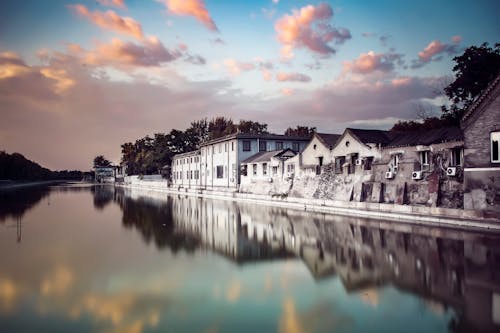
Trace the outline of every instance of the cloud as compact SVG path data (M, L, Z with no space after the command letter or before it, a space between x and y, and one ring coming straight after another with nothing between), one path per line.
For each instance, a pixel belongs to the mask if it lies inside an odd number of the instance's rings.
M291 81L300 82L310 82L312 78L307 75L299 73L290 73L280 72L276 74L276 79L281 82Z
M290 88L283 88L282 87L281 92L284 96L292 96L294 94L294 90Z
M411 68L419 68L432 61L438 61L442 59L442 54L452 55L456 54L460 52L459 44L462 40L461 36L456 35L451 38L452 43L450 44L443 43L438 40L431 41L422 51L418 52L418 59L412 61L412 65Z
M110 7L123 8L121 9L126 8L124 1L125 0L97 0L96 2L104 6Z
M324 2L316 6L310 5L303 7L299 10L293 10L291 15L287 14L276 21L275 25L275 29L278 35L278 39L283 45L281 51L282 58L288 59L293 57L293 49L298 48L305 48L313 52L326 56L337 52L329 43L335 42L337 44L341 44L346 40L351 38L350 30L343 28L335 28L329 22L333 16L333 11L329 5Z
M105 12L97 11L90 12L84 5L78 4L69 6L74 12L81 16L86 18L99 27L133 37L137 39L142 40L144 37L141 24L129 17L122 17L111 10Z
M166 0L165 3L166 6L171 13L182 16L192 16L202 23L210 30L215 31L219 31L215 23L206 8L205 4L203 0Z
M206 64L206 59L203 57L199 55L195 55L187 54L184 59L187 62L196 65L202 65Z
M168 50L159 39L155 37L148 37L139 44L131 42L125 42L119 39L114 39L109 43L101 43L93 50L86 52L83 57L83 61L87 64L97 66L108 65L118 67L143 66L143 67L158 66L164 63L173 61L182 55L179 50Z
M256 67L254 63L248 62L239 62L233 59L225 59L223 62L227 70L233 75L237 75L243 72L252 70Z
M370 51L367 53L361 54L358 58L351 61L344 61L343 66L343 73L350 72L361 74L367 74L372 73L377 71L384 72L389 72L394 70L396 64L403 65L402 55L394 53L375 53L374 51Z
M218 37L209 41L212 42L210 43L224 45L226 44L224 40Z

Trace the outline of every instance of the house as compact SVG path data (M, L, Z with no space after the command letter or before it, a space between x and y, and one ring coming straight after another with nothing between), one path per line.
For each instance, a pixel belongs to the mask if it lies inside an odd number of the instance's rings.
M114 166L97 166L95 167L94 168L94 178L95 182L102 183L115 183L116 167Z
M357 172L367 171L371 170L373 161L381 157L381 148L389 143L391 139L391 132L380 130L372 130L347 128L342 135L337 141L331 152L331 158L334 163L334 169L336 174L353 174Z
M391 140L381 148L381 158L374 163L374 181L382 184L380 189L381 193L375 193L376 198L380 195L380 201L403 204L410 204L447 207L452 208L462 208L463 204L461 196L462 190L463 144L463 136L459 127L445 127L435 129L395 133L390 134Z
M313 176L321 173L323 166L332 163L331 152L336 142L341 136L337 134L315 133L312 138L303 151L297 156L286 161L285 167L288 174L293 174L298 177L305 176Z
M269 134L253 134L235 133L229 135L202 143L198 154L200 159L194 159L199 162L191 162L192 152L174 156L172 163L172 176L173 184L180 186L226 189L232 191L238 190L241 175L240 168L240 163L244 160L260 152L265 152L288 149L297 152L301 152L304 148L311 138ZM186 177L186 171L194 171L198 170L199 178L196 182L186 181L186 178L176 178L175 172L181 172L180 177Z
M191 187L195 188L201 186L201 175L200 171L202 168L200 154L200 150L196 150L189 152L175 155L172 160L171 173L171 181L173 186L182 187Z
M289 148L266 152L260 152L242 161L240 169L240 187L241 191L250 191L255 192L255 187L267 187L265 183L273 183L280 182L289 177L285 169L285 161L297 155L298 153Z
M497 216L500 211L500 97L500 74L493 81L477 99L473 105L467 110L462 119L461 126L464 138L464 209L470 209L481 210Z

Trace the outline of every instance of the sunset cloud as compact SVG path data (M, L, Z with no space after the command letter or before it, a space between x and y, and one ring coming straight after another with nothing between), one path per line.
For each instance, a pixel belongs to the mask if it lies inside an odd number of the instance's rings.
M104 29L116 32L133 37L137 39L142 40L144 37L141 24L132 18L128 17L122 17L111 10L105 12L97 11L90 12L84 5L78 4L76 5L71 5L70 8L79 15L88 19L96 25Z
M219 31L215 23L206 8L205 4L203 0L166 0L165 3L166 6L170 12L176 15L185 16L192 16L202 23L210 30L215 31Z
M139 44L131 42L126 42L119 39L114 39L108 44L102 43L97 46L95 50L90 51L85 54L84 59L85 63L92 65L131 66L142 66L146 67L155 66L159 66L163 63L173 61L181 56L181 52L177 50L168 50L159 39L155 37L147 37L144 41Z
M412 68L419 68L432 61L438 61L442 59L441 55L445 53L445 54L452 55L459 53L460 50L458 45L462 40L461 36L456 35L451 38L452 43L448 44L442 42L438 40L431 41L422 51L418 52L418 59L413 61Z
M351 72L361 74L367 74L378 71L383 72L389 72L394 70L396 64L402 65L402 55L393 53L375 53L374 51L370 51L367 53L363 53L357 58L351 61L344 61L343 66L343 72Z
M70 88L75 85L75 80L73 80L65 69L43 68L39 71L45 77L55 81L54 85L54 89L56 93L61 94Z
M255 69L255 64L250 62L239 62L233 59L225 59L223 62L228 72L229 72L233 75L237 75L241 73L242 72L249 71Z
M350 30L343 28L335 28L329 22L333 17L333 10L327 3L322 3L316 6L310 5L303 7L299 10L293 10L291 15L287 14L280 18L275 24L275 29L278 35L278 39L283 45L281 51L282 58L293 58L293 49L298 48L305 48L315 53L326 55L332 54L336 52L334 48L328 43L334 42L338 45L351 38Z
M97 3L107 7L126 8L124 0L97 0Z
M299 73L292 73L278 72L276 76L277 81L284 82L288 81L303 82L309 82L311 81L311 77L307 75Z

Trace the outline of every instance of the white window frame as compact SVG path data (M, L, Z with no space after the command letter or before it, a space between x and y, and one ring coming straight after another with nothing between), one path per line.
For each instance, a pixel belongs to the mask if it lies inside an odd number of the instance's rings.
M419 152L419 157L422 171L428 171L430 168L430 151L428 150L424 150Z
M494 131L490 133L490 159L491 163L500 163L500 131ZM494 151L493 142L496 141L497 143L497 158L498 159L494 160L493 155L494 155Z

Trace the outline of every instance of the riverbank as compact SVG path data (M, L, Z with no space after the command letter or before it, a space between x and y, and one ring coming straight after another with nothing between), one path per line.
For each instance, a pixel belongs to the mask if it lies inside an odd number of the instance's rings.
M349 216L364 217L372 219L397 221L420 225L440 226L467 229L476 229L500 232L500 220L492 218L485 218L482 212L478 211L421 206L415 206L381 203L333 201L333 200L312 199L245 193L223 190L193 189L168 187L165 181L136 181L132 183L116 184L123 187L139 189L153 193L162 193L174 195L183 195L214 199L244 202L323 213Z
M73 182L75 181L63 180L48 180L44 181L28 181L24 182L18 181L0 181L0 191L4 191L20 189L33 187L53 185L60 184L68 183L69 182Z

